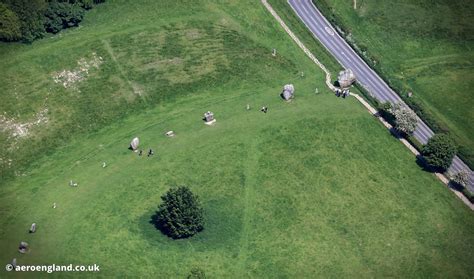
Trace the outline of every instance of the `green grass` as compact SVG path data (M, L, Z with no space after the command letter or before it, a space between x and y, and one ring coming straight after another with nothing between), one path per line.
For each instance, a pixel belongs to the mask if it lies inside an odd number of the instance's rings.
M326 49L312 34L307 28L301 21L285 0L270 0L268 1L272 6L273 8L287 25L291 30L298 38L317 58L328 69L332 76L335 81L339 72L344 69L342 67Z
M18 143L21 147L14 158L25 156L24 169L17 177L0 181L0 262L7 263L15 256L20 264L100 264L102 276L184 278L197 265L211 278L416 277L469 277L474 271L472 266L474 217L468 208L430 174L422 171L411 154L353 98L337 99L325 89L323 74L288 37L260 4L232 0L224 3L164 1L109 2L88 14L82 27L64 32L61 36L39 41L30 46L2 45L6 67L1 70L3 81L20 91L18 102L1 103L3 109L28 119L45 103L50 110L50 121L33 129L30 136ZM187 185L200 197L204 205L206 225L204 231L189 239L174 241L157 231L149 222L166 190L177 185ZM80 92L62 88L50 81L50 72L75 67L78 58L90 56L93 51L104 58L104 63L79 85ZM142 148L154 148L155 156L147 159L127 150L129 140L139 135ZM296 99L290 103L283 103L278 96L282 85L288 82L295 83ZM210 128L201 122L202 113L208 110L215 112L217 123ZM31 253L22 256L15 250L22 239L30 243ZM54 273L54 277L92 275L81 273ZM32 221L39 225L36 234L26 233ZM178 135L172 139L164 136L166 130L174 130ZM270 106L267 115L257 111L262 104ZM77 189L67 186L70 179L79 182ZM16 277L38 277L34 273L10 275ZM280 55L276 58L270 56L274 46ZM0 277L6 277L6 271L1 270ZM108 168L100 167L105 160Z
M410 277L423 276L467 277L472 271L471 263L473 238L470 230L474 222L471 212L428 173L421 172L412 155L353 99L342 102L329 94L313 95L309 80L296 82L299 92L296 100L290 104L282 103L277 96L278 88L263 86L251 94L244 90L235 90L231 97L219 90L202 94L129 118L85 139L81 138L59 152L38 162L39 166L28 174L2 187L1 203L3 209L1 246L3 263L16 256L21 263L99 263L104 275L146 276L156 272L165 277L182 277L194 266L199 266L213 277L247 277L382 276ZM188 240L173 241L160 233L149 222L162 194L174 185L189 185L201 198L205 207L206 227L203 232ZM126 149L129 139L135 135L140 136L143 147L153 147L156 152L155 158L140 157ZM218 122L213 128L203 125L199 115L206 109L214 110ZM32 246L31 254L20 257L15 250L19 240L27 240ZM38 233L29 236L25 231L33 220L39 224ZM254 106L266 103L271 109L265 116ZM177 131L176 138L168 139L162 133L170 128ZM69 179L79 181L78 189L67 186ZM255 107L249 112L245 110L246 102ZM109 164L104 170L100 165L103 160ZM58 203L58 209L50 208L53 201Z
M90 12L81 28L66 31L57 36L36 42L32 45L4 44L0 46L4 65L0 77L0 90L3 95L0 111L18 123L32 122L39 111L48 108L49 125L33 126L27 139L9 140L9 133L2 133L1 144L6 147L1 152L2 157L13 160L9 166L4 160L0 162L1 175L6 177L29 163L31 159L62 145L75 135L95 131L135 111L140 110L212 87L220 85L252 88L252 83L263 78L275 82L287 78L278 69L286 69L296 76L303 68L297 66L289 53L272 60L266 59L272 47L278 47L284 53L292 43L286 40L279 42L271 38L255 41L256 37L271 30L267 25L252 32L240 32L246 21L237 22L231 10L227 11L209 2L183 13L165 12L183 9L183 3L146 3L148 11L142 11L142 2L136 2L123 9L123 5L101 5ZM72 70L77 68L77 61L83 58L90 59L94 52L106 61L98 69L92 68L86 81L77 84L78 90L66 89L53 81L53 74L62 70ZM274 24L268 16L265 22ZM112 16L119 14L120 18ZM267 71L271 68L274 73Z
M469 165L474 165L474 127L472 122L474 102L470 95L470 89L474 84L473 74L474 20L474 9L473 2L465 1L436 1L432 0L412 1L407 0L389 1L361 0L357 2L357 9L353 10L353 1L345 0L327 0L315 2L336 24L351 34L352 41L373 60L377 62L375 68L398 90L404 95L409 91L413 91L415 102L421 103L426 119L438 130L448 131L460 146L461 156Z

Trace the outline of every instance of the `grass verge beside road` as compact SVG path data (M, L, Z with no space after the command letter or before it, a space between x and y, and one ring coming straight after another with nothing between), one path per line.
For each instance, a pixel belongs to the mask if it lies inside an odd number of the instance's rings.
M474 165L474 129L472 121L465 121L474 117L472 107L474 107L473 99L469 97L470 88L474 85L472 63L474 55L472 51L473 43L472 33L473 17L471 4L463 1L446 1L436 4L429 0L416 4L406 1L359 1L355 11L352 2L335 0L312 1L337 28L342 35L373 69L377 71L404 100L435 132L449 132L459 146L459 155L472 169ZM406 94L411 90L415 95L410 98ZM421 17L424 20L414 20Z

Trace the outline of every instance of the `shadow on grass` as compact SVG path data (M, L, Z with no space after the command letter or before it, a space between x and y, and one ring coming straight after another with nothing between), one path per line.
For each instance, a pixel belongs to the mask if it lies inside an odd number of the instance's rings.
M173 235L173 234L168 227L165 222L159 218L158 212L154 212L156 213L151 216L149 223L155 227L156 229L160 231L165 235L175 240L180 239L185 239L190 238L203 231L204 228L201 225L201 228L197 231L192 234L181 235L179 236Z
M448 186L449 188L459 192L463 192L463 191L465 187L459 184L452 181L451 180L448 184Z
M404 138L404 135L402 134L397 130L393 127L389 129L390 133L397 139L399 140ZM379 111L378 113L380 113Z
M230 246L231 243L237 243L240 236L238 229L241 227L241 223L239 222L231 216L223 214L222 209L218 210L213 210L209 205L206 217L206 228L200 232L191 237L178 239L173 239L162 232L161 227L162 226L157 219L157 213L156 209L147 211L137 220L137 233L141 234L148 242L154 246L167 247L171 249L188 249L190 244L197 250L204 251L218 248L221 249ZM233 226L235 221L235 227Z
M426 172L433 173L437 172L444 173L445 170L437 169L430 167L427 163L425 159L422 155L416 155L416 163L420 168L422 170ZM399 140L403 139L407 139L407 134L404 133L399 131L393 127L389 129L390 132L395 138Z
M172 244L173 240L159 230L155 224L154 221L156 217L156 212L155 210L149 211L144 214L139 218L138 223L138 227L139 231L144 237L146 239L153 244L167 245Z
M416 162L419 167L424 171L427 172L432 173L437 172L427 164L426 161L422 155L417 155L416 158Z
M168 235L168 231L166 229L163 225L163 222L159 219L158 214L159 213L155 211L153 215L151 215L149 222L152 225L158 230L162 232L163 234Z

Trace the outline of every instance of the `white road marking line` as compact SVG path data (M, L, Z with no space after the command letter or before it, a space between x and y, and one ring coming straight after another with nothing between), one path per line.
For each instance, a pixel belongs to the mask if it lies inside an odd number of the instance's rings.
M325 28L326 32L330 34L332 36L334 36L334 32L328 27L326 26Z

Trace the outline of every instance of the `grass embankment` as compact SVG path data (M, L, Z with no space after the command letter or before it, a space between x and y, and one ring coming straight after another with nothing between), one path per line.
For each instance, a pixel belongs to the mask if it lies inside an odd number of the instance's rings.
M19 141L18 157L36 149L33 143L63 132L65 143L62 148L36 159L19 177L2 182L0 190L0 261L7 264L15 256L20 264L100 264L102 276L183 278L197 265L210 277L222 278L329 277L469 277L474 271L472 266L474 217L471 212L430 174L420 170L411 154L353 99L337 99L325 89L323 73L298 49L261 5L236 0L220 4L168 1L109 2L87 15L83 28L67 31L61 36L36 42L31 46L1 46L10 52L3 58L11 60L3 71L13 78L4 80L17 88L19 106L12 102L1 108L15 111L25 109L25 121L46 103L49 121L31 130L30 136ZM164 192L175 185L187 185L200 196L204 206L206 223L204 231L189 239L174 241L161 234L149 222ZM51 81L51 72L77 67L76 61L93 53L103 57L104 62L73 89L66 89ZM126 149L133 136L139 136L142 148L154 148L155 156L142 158ZM296 84L296 99L290 103L283 103L278 96L282 85L288 82ZM213 110L217 119L216 126L208 127L201 122L202 112ZM23 240L30 243L31 253L18 255L17 244ZM26 233L32 221L39 225L36 234ZM174 130L178 136L170 139L164 136L166 130ZM266 115L257 110L262 104L270 108ZM79 182L77 189L67 186L70 179ZM278 58L270 56L273 47L278 49ZM21 85L29 80L36 90ZM35 273L9 274L34 277Z

